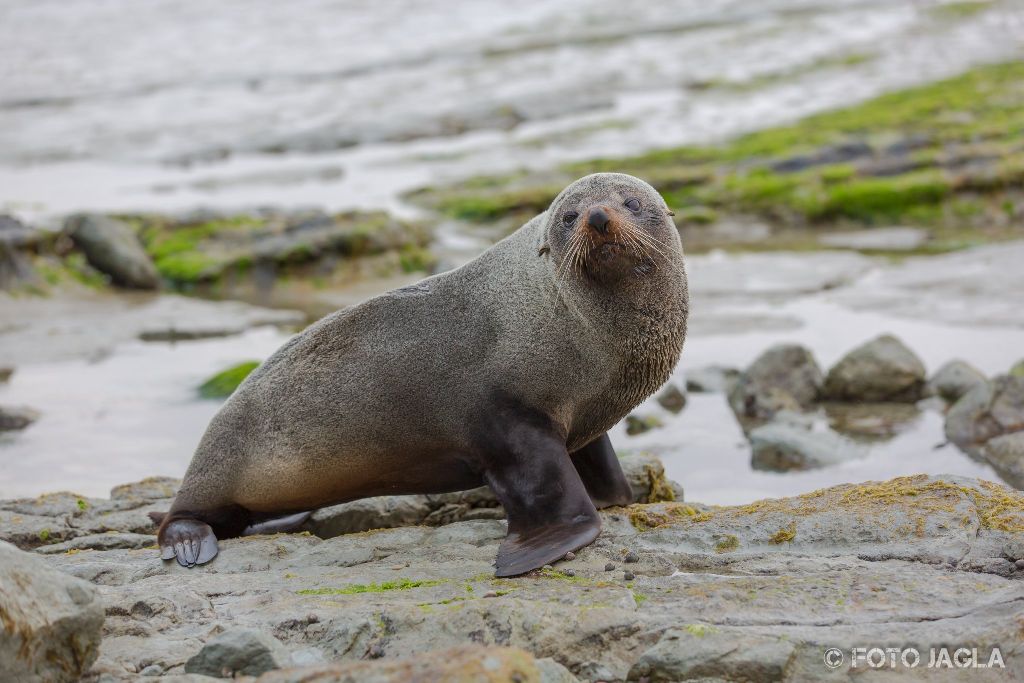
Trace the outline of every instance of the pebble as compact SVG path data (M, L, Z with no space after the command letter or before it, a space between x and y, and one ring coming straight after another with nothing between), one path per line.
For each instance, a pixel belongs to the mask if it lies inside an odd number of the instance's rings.
M141 676L154 677L159 676L164 672L161 666L157 664L151 664L143 669L139 672Z
M635 576L632 572L628 571L625 571L623 575L624 580L626 581L630 581L634 580Z
M395 571L401 570L405 568L405 565L394 565L390 567L393 570L397 570Z
M309 613L306 618L307 622L311 624L320 622L319 621L319 616L314 613Z
M571 552L567 552L564 559L567 561L575 560L576 556L574 552L570 551Z
M553 566L549 564L545 564L542 568L542 570L552 570L553 568Z
M1024 569L1024 558L1015 561L1015 566L1019 569Z
M498 595L496 591L489 591L485 593L484 593L482 597L485 598L494 598L498 597Z
M609 562L608 564L607 562L604 568L605 571L611 571L615 570L616 567L614 563Z
M639 562L639 556L634 552L628 552L624 558L624 562L629 563L635 563Z
M571 577L575 576L575 571L572 569L566 569L562 572L567 576Z

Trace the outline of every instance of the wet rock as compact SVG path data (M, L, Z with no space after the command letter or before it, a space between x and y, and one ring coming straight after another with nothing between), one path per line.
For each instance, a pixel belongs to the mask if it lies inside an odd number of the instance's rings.
M626 434L632 436L638 435L659 427L663 426L662 422L658 417L651 415L644 415L632 414L625 417L626 429Z
M686 390L695 393L726 393L730 392L738 380L741 372L735 368L712 365L686 372Z
M825 380L823 391L824 397L839 401L884 402L913 402L921 398L925 380L925 368L920 359L898 339L890 335L883 335L851 351L832 367Z
M985 375L969 364L960 360L954 360L948 362L938 369L935 373L927 382L925 389L925 394L938 396L950 403L954 403L975 387L987 382Z
M756 635L699 624L694 624L685 629L672 629L664 633L656 645L645 652L630 670L626 680L655 682L692 680L696 679L760 681L779 681L785 678L796 645L783 636L768 636Z
M330 681L334 683L396 683L408 681L451 681L457 683L485 682L490 683L569 683L576 680L566 669L549 659L543 664L528 653L518 648L472 645L463 645L455 648L417 653L406 658L371 661L349 661L308 668L276 671L261 676L257 683L303 683L311 681Z
M232 628L210 639L197 654L188 660L185 665L185 672L221 678L231 678L239 675L258 676L266 672L287 666L289 662L288 650L274 637L255 629L241 628Z
M831 232L820 236L818 242L824 246L869 251L913 251L922 247L930 238L928 231L919 228L905 227L892 227L890 228L874 228L866 230L842 232Z
M741 375L729 395L730 406L744 427L768 420L780 411L797 411L810 407L818 397L822 384L822 373L810 351L803 346L792 344L785 344L772 347L759 356Z
M657 395L656 400L663 408L673 413L679 413L685 408L687 401L687 396L676 384L670 383Z
M115 285L135 289L156 289L159 285L159 276L154 265L131 228L123 222L109 217L92 214L82 214L69 217L65 223L65 228L75 243L84 253L90 265L109 276Z
M4 366L0 366L0 383L5 383L9 381L13 374L15 370L13 367Z
M921 412L919 405L908 403L840 403L830 402L823 405L830 427L840 433L860 440L873 441L890 439L912 426L920 418Z
M981 451L984 460L990 464L1004 481L1018 489L1024 489L1024 430L995 437L986 442Z
M14 431L23 429L29 426L40 417L40 413L34 409L22 406L0 406L0 431Z
M42 236L40 232L23 224L12 216L0 214L0 290L10 290L37 283L39 279L29 257L30 252L36 250Z
M97 658L104 618L104 611L97 591L94 586L47 566L41 559L23 552L4 542L0 542L0 681L78 681Z
M975 387L952 406L946 416L945 433L947 438L968 453L978 454L980 447L992 438L1024 429L1024 377L999 376L990 381Z
M829 430L815 431L792 422L776 421L753 429L749 434L752 451L751 465L757 470L783 471L812 469L836 464L867 455L866 448Z

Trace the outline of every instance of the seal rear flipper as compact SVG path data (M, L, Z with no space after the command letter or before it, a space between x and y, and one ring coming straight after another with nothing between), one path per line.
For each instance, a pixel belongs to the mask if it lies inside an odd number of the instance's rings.
M159 540L161 551L161 559L165 560L176 559L179 564L184 567L191 567L209 562L219 553L217 539L210 525L196 519L183 518L171 521L161 529Z
M570 454L574 466L585 486L595 507L599 509L617 505L627 506L633 502L632 490L624 474L607 432L584 447Z
M567 552L574 551L592 542L600 531L600 519L585 487L571 461L564 442L545 421L535 419L528 422L506 426L503 444L491 452L485 472L485 479L505 509L509 526L508 535L499 548L496 564L496 576L504 577L522 574L562 558Z
M281 517L271 518L255 522L244 529L241 535L246 536L264 534L286 533L298 530L309 518L312 514L311 510Z

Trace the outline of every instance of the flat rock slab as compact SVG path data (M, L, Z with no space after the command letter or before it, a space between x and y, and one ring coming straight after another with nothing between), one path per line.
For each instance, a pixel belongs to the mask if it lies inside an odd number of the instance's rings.
M823 234L818 240L820 244L830 247L870 251L913 251L923 246L930 238L928 231L919 228L905 227L891 227L852 231L834 232Z
M847 657L838 674L851 675L850 650L857 647L972 645L984 648L998 643L1006 668L1000 679L1024 678L1024 644L1019 635L1024 612L1024 574L1003 551L1024 540L1024 495L1000 485L965 478L921 476L883 482L839 486L795 497L729 507L699 508L680 502L641 504L602 511L604 531L595 543L553 568L513 579L494 579L492 562L507 528L502 520L470 520L437 527L415 526L347 534L324 540L310 534L259 536L223 541L220 555L208 565L190 570L159 560L154 550L91 550L45 556L47 564L99 585L107 616L95 674L106 673L118 680L146 669L176 675L217 634L233 628L253 629L276 638L295 659L344 664L364 660L391 660L472 643L522 648L537 658L552 658L582 679L678 680L681 673L709 678L761 680L816 680L829 674L821 658L828 647L842 647ZM308 680L271 671L271 680Z

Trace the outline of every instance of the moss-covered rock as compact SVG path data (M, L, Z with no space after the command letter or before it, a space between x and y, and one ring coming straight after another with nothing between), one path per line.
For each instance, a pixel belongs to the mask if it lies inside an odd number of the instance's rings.
M245 380L248 375L260 365L260 361L246 361L226 369L214 375L201 384L197 390L202 398L218 399L225 398L231 395L240 384Z

